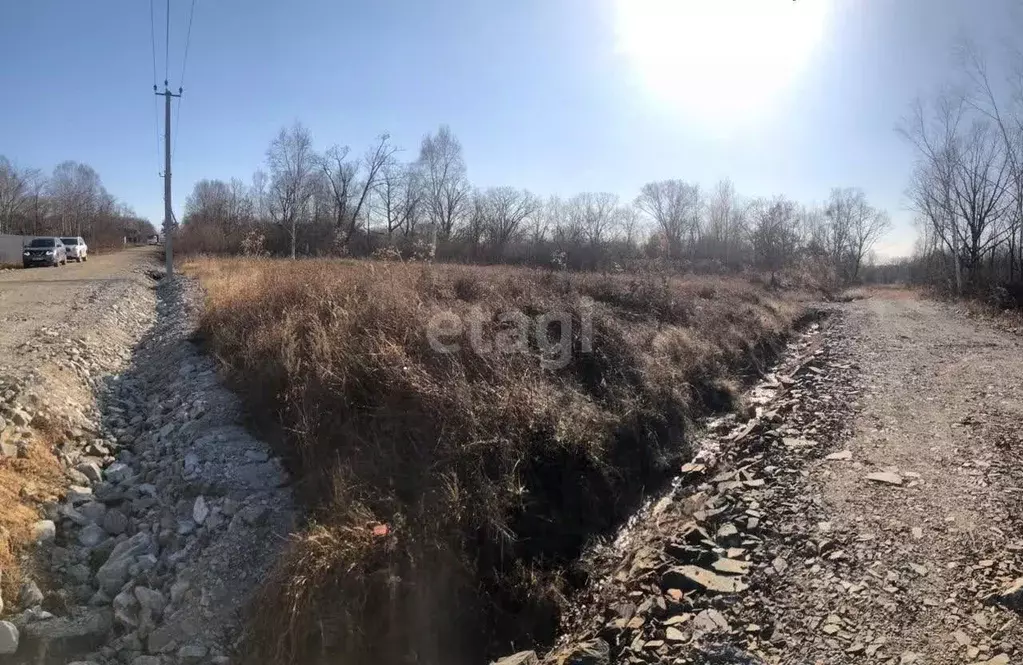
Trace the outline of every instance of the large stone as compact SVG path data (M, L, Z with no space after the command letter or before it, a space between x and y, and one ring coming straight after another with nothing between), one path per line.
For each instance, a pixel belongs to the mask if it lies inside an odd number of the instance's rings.
M56 524L51 520L40 520L33 525L32 530L33 540L38 543L52 542L56 535Z
M164 596L158 591L145 587L136 587L134 591L136 597L143 612L147 612L155 618L159 618L162 614L166 604Z
M731 559L722 557L713 562L712 567L718 572L735 575L744 575L748 573L752 564L750 562Z
M718 593L736 593L744 591L749 586L738 579L724 576L694 565L687 565L672 568L665 572L662 578L662 587L666 589L672 588L685 590L697 588Z
M70 504L63 504L58 507L58 514L62 517L72 522L79 527L83 527L93 522L91 520Z
M119 462L115 462L105 469L106 479L112 483L121 483L132 477L132 468L123 463Z
M18 427L25 427L29 425L32 419L31 415L26 411L19 408L14 408L10 415L12 424Z
M899 474L891 472L873 472L865 476L865 479L875 482L897 486L902 484L903 480Z
M129 569L135 557L149 552L152 546L151 536L145 532L140 532L134 536L116 545L107 560L96 573L97 582L102 590L112 597L117 594L129 577Z
M730 632L730 627L726 619L719 611L712 609L707 609L698 613L693 620L693 628L697 633L718 632Z
M94 462L84 462L75 466L74 469L83 475L92 483L99 483L102 479L102 473L99 465Z
M203 496L199 495L195 500L192 511L192 518L197 525L202 525L206 520L209 515L209 508Z
M203 645L199 644L189 644L180 648L177 653L178 660L184 665L196 665L205 659L209 650Z
M85 547L90 548L95 547L104 541L108 536L107 532L100 526L94 523L87 525L78 532L78 542Z
M139 623L139 604L134 594L130 591L122 591L113 599L112 604L114 614L114 618L116 622L125 626L130 629L138 627Z
M106 532L114 536L120 535L126 531L128 526L128 516L120 510L116 509L112 509L107 511L103 518L102 525Z
M19 594L19 601L22 608L26 609L36 607L42 604L44 599L44 595L34 580L26 579L22 585Z
M171 604L178 604L189 590L192 587L188 581L180 579L171 584L170 591Z
M502 658L494 663L494 665L538 665L539 661L535 651L523 651L518 653Z
M34 655L36 662L65 662L75 655L92 651L105 643L108 634L113 626L112 612L107 609L80 608L69 617L60 617L28 624L23 630L22 640L25 651Z
M95 499L91 488L85 486L71 485L68 490L66 497L67 501L74 505L78 505Z
M17 627L12 623L8 621L0 621L0 655L13 655L18 649L20 636Z
M107 511L107 507L104 503L97 501L91 501L80 505L77 511L89 521L95 523L100 523Z
M0 443L0 458L14 458L18 456L18 448L16 445L5 442Z

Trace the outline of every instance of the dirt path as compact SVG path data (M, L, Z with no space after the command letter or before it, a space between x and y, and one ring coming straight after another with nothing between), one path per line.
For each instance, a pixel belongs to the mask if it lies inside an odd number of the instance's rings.
M853 303L847 318L851 354L862 368L863 398L846 448L853 454L849 462L817 461L808 467L810 493L821 497L822 515L832 531L870 545L850 548L833 569L802 567L778 597L789 611L785 619L798 626L800 608L822 618L817 637L787 645L784 655L830 662L857 661L871 644L883 644L876 652L908 662L955 663L988 660L1022 662L1023 632L1016 615L980 602L989 593L1023 574L1023 533L1020 528L1023 469L1023 349L1020 338L1002 333L930 301L887 295ZM903 480L900 486L865 479L866 473L891 471Z
M36 340L43 328L54 328L64 322L68 322L67 330L75 330L87 327L105 313L96 306L99 301L106 305L105 293L137 277L140 269L152 266L152 248L134 248L116 253L90 256L87 262L79 264L73 262L58 268L36 268L0 272L0 366L13 367L23 364L20 359L24 355L18 347Z
M749 395L757 413L751 420L713 423L701 445L706 452L671 491L652 502L614 546L597 550L588 565L592 583L578 598L579 614L568 619L569 633L546 658L545 662L680 663L991 663L1023 663L1023 628L1017 599L998 595L1023 573L1023 337L1006 334L942 305L890 290L840 307L821 328L798 339L776 371Z

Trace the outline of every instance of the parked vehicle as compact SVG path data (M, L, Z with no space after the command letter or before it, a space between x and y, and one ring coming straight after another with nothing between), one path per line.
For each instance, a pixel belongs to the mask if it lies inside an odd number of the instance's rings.
M82 237L63 237L61 240L66 248L68 259L73 259L77 262L87 261L88 249L87 245Z
M23 264L25 268L37 265L49 265L55 267L67 264L67 250L60 237L38 237L33 239L24 247L23 256Z

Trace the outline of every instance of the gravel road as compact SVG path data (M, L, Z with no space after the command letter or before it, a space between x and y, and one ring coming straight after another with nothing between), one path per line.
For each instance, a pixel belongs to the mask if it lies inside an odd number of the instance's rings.
M674 489L652 502L612 547L596 550L590 563L591 584L577 599L580 614L569 618L569 632L543 660L550 663L595 656L594 662L649 663L883 663L887 665L975 663L1006 665L1023 661L1023 462L1023 339L952 308L902 291L878 290L868 298L839 306L817 332L798 338L786 358L748 397L757 414L749 421L725 419L710 426L702 449L716 451L688 469Z
M144 247L108 254L90 256L86 263L71 263L59 268L44 267L0 272L0 365L0 369L17 367L25 362L20 347L37 339L44 328L71 331L88 327L104 313L98 305L114 302L129 281L141 279L141 270L156 266L152 248Z

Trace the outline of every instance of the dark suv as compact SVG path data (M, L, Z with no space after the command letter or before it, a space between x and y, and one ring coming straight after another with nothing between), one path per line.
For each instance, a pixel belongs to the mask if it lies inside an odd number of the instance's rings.
M55 267L67 264L67 254L65 246L59 237L40 237L32 239L23 249L23 264L25 268L37 265L47 265Z

